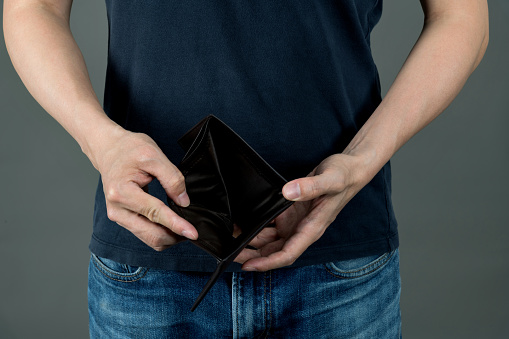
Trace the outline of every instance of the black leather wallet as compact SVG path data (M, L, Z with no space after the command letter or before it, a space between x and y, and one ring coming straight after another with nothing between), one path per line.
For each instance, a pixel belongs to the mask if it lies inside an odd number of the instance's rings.
M180 216L189 221L197 230L199 235L197 240L191 242L207 252L217 260L216 269L192 306L191 312L196 308L220 276L234 259L262 229L293 203L282 196L282 188L287 181L280 175L237 134L229 127L215 116L209 114L177 141L187 152L178 167L185 177L186 189L190 199L190 205L184 208L177 205L168 197L169 206ZM241 229L241 235L233 237L234 223Z

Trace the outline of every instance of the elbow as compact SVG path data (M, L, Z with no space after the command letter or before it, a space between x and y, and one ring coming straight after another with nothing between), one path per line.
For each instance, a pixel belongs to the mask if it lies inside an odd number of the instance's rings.
M456 32L461 39L461 42L465 44L467 53L471 56L472 67L471 72L479 65L487 49L489 41L489 14L487 0L472 0L468 1L449 3L445 2L441 2L439 6L435 4L434 6L428 5L426 1L422 1L425 14L424 26L444 24L452 27L456 27Z
M487 14L483 28L483 36L479 53L481 58L484 54L486 52L489 41L489 19Z
M482 16L481 23L479 26L479 33L480 37L479 39L480 43L479 44L477 56L474 65L473 69L475 69L479 64L483 58L487 49L489 42L489 17L487 7L484 15Z
M477 67L483 58L487 49L489 42L489 16L488 3L484 0L480 0L470 13L471 14L470 19L471 19L470 23L475 29L477 33L477 55L475 59L474 66L472 71Z

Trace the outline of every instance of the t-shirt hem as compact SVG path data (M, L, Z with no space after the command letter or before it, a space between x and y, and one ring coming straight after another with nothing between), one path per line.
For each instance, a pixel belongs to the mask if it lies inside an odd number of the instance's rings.
M194 254L170 253L151 251L136 250L109 243L100 239L95 235L92 236L89 246L90 251L96 255L130 265L160 269L178 271L213 272L216 266L216 260L208 254ZM358 258L371 255L382 254L394 250L399 247L399 240L398 233L396 232L382 238L361 241L356 243L344 244L339 244L334 246L315 248L310 248L304 252L302 256L292 265L286 268L307 266L336 261ZM226 272L241 272L241 265L237 263L232 263Z

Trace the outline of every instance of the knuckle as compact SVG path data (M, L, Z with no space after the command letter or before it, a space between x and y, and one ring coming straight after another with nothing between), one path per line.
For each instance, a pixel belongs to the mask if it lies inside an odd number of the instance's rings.
M330 188L331 190L336 192L340 192L346 189L346 181L344 175L337 175L333 183Z
M162 248L164 246L164 242L162 238L156 236L152 238L150 242L151 246L155 249L158 248Z
M118 219L118 215L119 215L116 209L114 208L107 208L107 215L108 219L112 221L116 222L120 221Z
M318 218L314 215L306 215L303 219L303 223L307 225L311 225L316 223L317 219Z
M107 201L114 202L119 202L122 200L122 196L119 189L115 187L109 187L106 191L105 197Z
M156 205L152 205L148 206L144 209L143 214L144 215L151 221L155 223L159 223L160 221L160 211L161 207Z
M313 243L319 240L323 235L325 231L325 229L321 229L323 230L320 230L311 237L311 239Z
M337 218L337 214L335 215L333 215L329 216L323 226L324 226L322 232L321 230L322 234L325 232L326 228L330 226L336 219Z
M283 261L282 262L283 265L286 266L292 265L297 260L297 256L287 251L285 251L285 257Z
M168 182L168 188L172 191L174 191L178 192L184 189L185 187L185 181L184 177L181 172L176 172Z
M162 235L158 234L152 234L146 239L146 243L156 251L161 251L168 247L167 246L166 240Z
M286 259L284 264L286 265L284 266L288 266L293 264L293 262L294 264L296 260L297 259L292 256L291 256Z
M318 180L311 180L310 191L310 195L314 196L318 196L322 194L322 191L320 183Z
M144 145L139 147L137 151L138 153L138 159L140 162L144 162L144 163L153 161L159 157L159 152L153 145L147 144Z

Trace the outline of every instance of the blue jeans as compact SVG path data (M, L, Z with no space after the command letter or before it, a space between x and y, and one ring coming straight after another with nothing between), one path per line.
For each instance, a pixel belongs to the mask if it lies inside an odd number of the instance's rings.
M196 310L192 314L189 310L211 273L170 271L126 265L92 255L89 267L89 325L91 338L314 338L401 338L399 250L381 255L303 267L282 269L265 272L224 273Z

